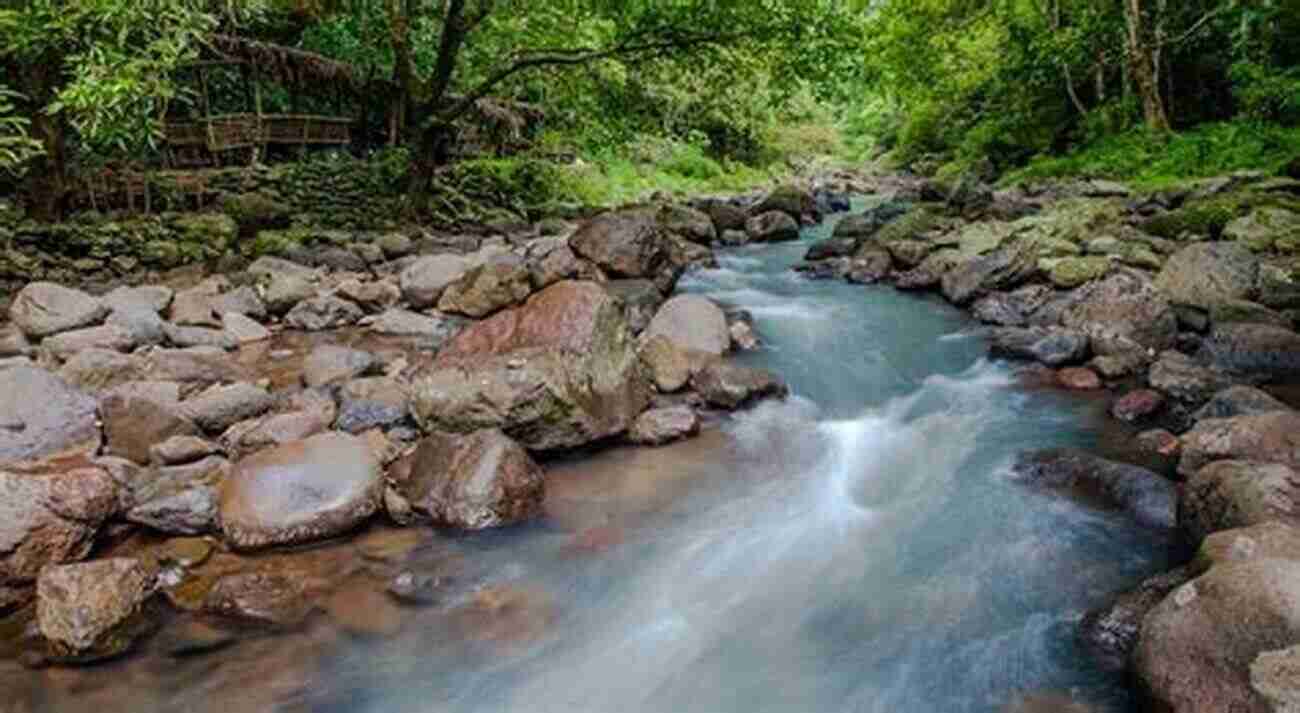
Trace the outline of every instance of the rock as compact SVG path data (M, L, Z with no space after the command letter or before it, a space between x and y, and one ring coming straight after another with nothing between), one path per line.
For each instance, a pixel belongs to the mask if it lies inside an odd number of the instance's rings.
M1300 646L1293 646L1289 648L1260 654L1251 665L1250 672L1251 687L1260 696L1267 700L1272 710L1282 713L1292 713L1300 709Z
M692 375L690 384L711 406L731 410L738 409L758 400L768 398L784 398L788 393L788 387L774 375L766 370L738 365L720 360L714 360Z
M268 280L278 277L294 277L309 281L314 280L316 275L315 269L281 258L270 256L261 256L246 269L247 274L258 280Z
M179 406L179 390L177 384L166 382L136 382L110 391L100 402L107 453L141 464L150 463L152 446L176 436L199 436L201 431Z
M893 267L893 260L888 251L877 249L860 250L849 264L849 272L847 278L850 282L861 284L873 284L885 279L890 273Z
M748 233L743 229L729 229L721 232L719 240L724 246L742 246L748 244L750 240Z
M664 301L663 295L653 281L641 279L634 280L612 280L604 284L605 289L623 304L628 325L633 334L640 334L646 329Z
M375 317L368 325L369 330L377 334L388 336L419 337L425 348L437 350L458 333L465 323L462 319L449 317L429 317L402 309L391 309Z
M991 353L998 356L1035 360L1048 366L1057 367L1084 361L1088 355L1089 339L1080 332L1061 329L1047 329L1039 327L1004 327L991 331Z
M66 661L87 662L113 657L125 652L142 629L143 606L154 590L154 574L137 559L114 558L85 563L48 566L42 570L37 585L37 617L42 635L49 644L53 659Z
M716 233L720 236L729 231L743 231L745 222L749 216L746 209L732 202L725 200L712 199L703 201L698 206L702 211L708 214L714 225Z
M569 246L576 254L591 261L612 276L628 278L655 278L668 261L669 241L650 210L626 210L603 214L587 222L570 237Z
M1265 324L1241 323L1217 324L1203 343L1198 358L1203 362L1221 370L1256 375L1279 381L1292 381L1300 377L1300 335L1292 330Z
M887 243L887 250L891 256L893 262L904 268L916 268L936 249L936 245L926 242L907 240L899 240Z
M653 383L661 393L674 393L685 387L693 371L693 361L691 357L666 336L660 335L644 341L639 353L639 357L646 367Z
M1153 429L1139 433L1134 439L1140 453L1155 455L1168 459L1177 459L1181 451L1181 443L1178 438L1168 431L1161 429Z
M1049 280L1058 288L1069 289L1078 287L1103 277L1110 271L1112 265L1109 257L1065 257L1054 262L1048 272Z
M679 205L666 205L659 209L658 218L661 226L667 231L678 235L692 242L707 246L712 244L716 240L718 232L710 215L690 207Z
M1213 532L1242 528L1275 520L1294 526L1300 523L1300 473L1283 464L1228 460L1210 463L1188 478L1180 509L1180 524L1196 544Z
M87 391L103 391L126 382L147 379L149 371L146 361L139 356L122 354L118 352L98 349L92 349L80 352L67 361L57 375L72 388Z
M700 420L694 409L684 406L648 410L636 419L630 431L628 437L631 442L638 445L657 446L680 440L697 434L700 429Z
M438 302L438 308L444 312L478 318L485 317L507 307L515 305L526 299L532 293L532 284L529 270L523 259L513 255L503 255L491 259L466 271L461 278L447 285Z
M303 384L310 388L347 381L371 371L376 365L375 357L369 352L333 345L316 346L303 362L302 378Z
M1031 316L1051 298L1053 291L1050 287L1042 285L1030 285L1009 293L994 292L976 301L972 308L972 314L981 322L1003 326L1021 327L1027 325Z
M247 317L258 319L264 319L267 315L267 310L256 290L250 286L243 286L215 297L211 303L213 312L219 316L229 313L235 313Z
M220 488L220 514L222 530L230 544L243 549L304 543L335 536L354 528L377 511L383 487L382 468L364 441L353 436L329 433L263 451L240 461Z
M256 417L270 410L274 404L273 398L265 389L246 383L235 384L212 387L181 404L180 411L208 433L220 433L240 421Z
M264 297L266 308L273 315L284 315L294 308L299 303L312 298L316 296L316 288L310 277L294 274L277 274L271 278L265 290Z
M143 286L139 287L120 287L105 295L102 300L104 306L113 312L127 312L148 311L159 315L170 306L174 296L174 292L171 288L164 286Z
M1178 588L1144 618L1135 657L1135 669L1156 705L1176 713L1204 713L1228 711L1267 711L1265 702L1250 686L1250 666L1260 654L1285 648L1300 640L1300 562L1277 559L1257 559L1216 565L1200 577Z
M1128 423L1134 423L1152 417L1164 407L1165 399L1160 392L1150 389L1139 389L1126 393L1112 405L1110 412L1115 418Z
M193 435L176 435L156 443L149 448L150 462L162 466L179 465L194 462L218 453L217 445Z
M1237 322L1266 324L1285 329L1290 329L1292 325L1292 320L1284 314L1257 303L1246 300L1225 300L1216 304L1207 314L1208 320L1214 324ZM1203 327L1197 331L1204 331Z
M1019 453L1012 467L1012 477L1035 486L1056 489L1069 489L1103 497L1115 506L1130 513L1138 523L1149 527L1169 529L1175 527L1178 501L1177 489L1172 482L1145 468L1106 460L1075 449L1060 448Z
M170 321L175 325L214 327L219 325L214 305L214 301L226 284L216 281L206 281L200 285L190 289L180 291L175 294L169 313Z
M1172 591L1186 583L1192 577L1186 568L1178 568L1169 572L1158 574L1144 581L1134 589L1120 595L1109 605L1085 614L1079 626L1081 638L1096 658L1108 669L1117 671L1125 669L1137 644L1139 633L1144 617Z
M1107 379L1119 379L1133 375L1145 369L1149 361L1147 353L1133 350L1124 353L1098 356L1088 362L1089 367Z
M222 316L222 326L226 338L239 345L261 342L271 338L271 332L256 321L237 312L224 312Z
M216 487L210 484L199 483L165 492L144 501L131 508L126 514L127 521L147 527L159 532L175 535L205 535L218 531L218 508Z
M464 530L479 530L517 524L540 514L544 497L543 471L522 447L499 430L491 429L463 435L434 433L421 442L415 455L409 479L401 484L401 492L416 511L437 525Z
M1192 406L1198 406L1212 397L1215 393L1232 385L1232 380L1221 372L1203 367L1185 355L1175 351L1167 351L1160 354L1159 358L1148 373L1148 380L1151 387L1160 391L1177 401Z
M1061 369L1057 374L1057 380L1065 389L1084 391L1102 389L1103 383L1097 373L1087 368L1080 368L1076 367Z
M9 318L30 338L41 338L83 327L94 325L106 317L109 311L102 301L83 292L47 282L32 282L17 293L9 307Z
M1217 460L1245 460L1280 463L1300 469L1300 414L1293 411L1282 411L1223 419L1211 419L1200 421L1183 438L1183 448L1178 470L1182 476L1191 477L1207 464Z
M524 304L466 328L441 352L436 363L417 380L411 400L412 413L425 430L464 433L498 427L534 451L574 447L624 433L650 397L620 303L596 283L564 281L533 296Z
M311 613L312 607L307 598L305 586L287 574L255 571L228 575L217 580L204 598L203 609L209 613L281 629L290 629L301 625Z
M290 310L285 319L286 324L294 328L306 331L322 331L352 325L359 321L363 315L362 310L353 303L331 296L311 298L300 302Z
M751 322L742 320L730 321L728 329L732 349L739 351L752 351L758 349L761 345L761 341L755 332Z
M90 553L97 531L117 510L119 499L118 487L105 471L95 468L84 468L59 472L36 474L17 474L0 471L0 611L26 600L31 586L44 566L81 560Z
M360 256L350 250L340 247L332 247L320 251L314 263L338 272L348 272L363 273L367 271L367 262Z
M1230 243L1197 243L1186 247L1171 256L1155 280L1155 287L1173 303L1208 309L1223 301L1230 300L1251 299L1256 293L1259 274L1259 262L1245 247Z
M799 225L796 219L785 213L777 211L771 211L755 215L747 220L745 227L745 232L751 241L764 243L773 242L793 241L799 239Z
M0 326L0 358L22 357L33 353L33 347L22 331L13 325Z
M66 331L47 338L41 343L41 348L60 361L68 359L77 353L89 349L97 349L121 352L130 352L138 343L133 333L119 326L106 324L98 326Z
M982 294L991 291L1013 289L1029 279L1037 269L1036 261L1031 251L1022 246L1010 246L961 262L942 276L941 283L944 296L955 304L966 305Z
M410 254L414 251L414 243L409 237L400 233L388 233L379 237L376 243L383 253L385 258L391 260L395 260Z
M408 570L403 570L393 577L386 590L395 598L402 603L418 606L425 606L437 603L445 597L445 581L432 575L421 574Z
M1244 415L1252 415L1277 411L1289 411L1290 407L1265 392L1250 386L1239 385L1229 387L1217 393L1198 411L1192 416L1195 421L1218 418L1228 418Z
M72 388L52 373L35 367L15 366L0 371L0 425L0 465L80 452L93 452L99 447L100 435L96 420L96 403L93 398Z
M1101 355L1116 355L1138 352L1162 351L1173 347L1177 334L1177 319L1172 309L1160 296L1145 277L1130 271L1124 271L1098 282L1088 284L1074 293L1072 303L1062 314L1062 326L1083 332L1089 337L1094 353Z
M186 349L163 349L150 351L146 362L146 373L149 378L181 382L187 384L210 384L220 382L237 381L251 377L231 361L227 354L219 349L199 347Z
M336 417L332 400L328 411L301 409L241 422L230 427L219 439L231 456L249 454L271 446L278 446L302 440L329 430Z
M1276 207L1262 207L1243 217L1238 218L1227 224L1223 231L1223 240L1233 241L1255 252L1271 252L1280 245L1285 246L1289 241L1293 244L1300 239L1300 214Z
M239 345L233 336L221 329L212 329L204 327L181 327L170 324L164 324L164 332L168 342L173 346L180 348L203 347L212 347L223 350L233 350Z
M1276 521L1270 521L1251 527L1217 532L1209 535L1201 543L1189 568L1196 574L1201 574L1220 564L1258 560L1296 560L1300 547L1300 531L1291 525Z
M839 257L847 257L854 254L856 247L856 240L848 238L830 238L814 242L809 248L804 257L804 261L816 261Z
M396 635L401 629L401 612L391 599L369 582L359 578L334 591L324 602L323 607L333 621L344 631L357 636L370 637L386 637Z
M721 309L709 299L695 295L682 295L671 299L663 305L645 330L645 339L652 339L657 336L664 336L684 351L694 351L719 356L725 353L730 347L730 338L725 315Z
M400 288L404 299L412 306L418 309L432 307L437 304L445 289L451 284L462 278L473 265L472 260L463 256L448 254L439 254L418 259L403 271L400 276Z
M409 414L407 402L407 391L403 384L391 378L378 377L348 381L339 391L340 406L335 428L349 433L358 434L377 427L387 427L395 425L404 420Z
M751 215L757 215L773 211L777 211L786 214L795 220L799 220L803 215L816 213L816 199L807 191L791 184L787 184L775 188L756 204L751 210Z

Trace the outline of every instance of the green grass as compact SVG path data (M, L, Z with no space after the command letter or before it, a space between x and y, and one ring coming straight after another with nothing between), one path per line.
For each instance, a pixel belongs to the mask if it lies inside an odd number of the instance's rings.
M1220 175L1240 170L1260 170L1274 174L1289 161L1300 154L1300 127L1286 127L1242 121L1208 124L1183 132L1167 135L1152 134L1144 130L1136 130L1103 138L1065 156L1036 158L1025 167L1009 174L1002 183L1013 184L1040 179L1071 177L1104 178L1124 181L1137 188L1153 190L1168 187L1187 180Z

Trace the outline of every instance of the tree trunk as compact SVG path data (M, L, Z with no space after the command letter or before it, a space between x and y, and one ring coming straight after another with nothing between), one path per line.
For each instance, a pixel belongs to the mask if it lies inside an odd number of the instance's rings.
M1127 26L1127 53L1129 69L1143 107L1144 120L1148 128L1157 131L1169 131L1171 127L1159 83L1158 46L1147 37L1142 0L1126 0L1125 7Z
M39 221L54 222L63 217L69 190L66 143L67 129L66 122L61 114L51 115L43 111L52 98L54 85L62 64L61 60L47 57L47 61L22 67L19 74L30 111L30 134L42 144L43 153L34 159L25 175L22 192L29 214Z
M420 133L420 140L413 160L411 177L407 192L413 195L427 190L431 185L437 169L449 163L454 134L454 129L451 124L432 119Z

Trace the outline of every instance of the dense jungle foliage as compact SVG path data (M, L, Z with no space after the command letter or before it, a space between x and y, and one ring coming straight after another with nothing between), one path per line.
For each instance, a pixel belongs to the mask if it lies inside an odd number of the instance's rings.
M1015 180L1080 173L1154 184L1242 168L1277 170L1300 151L1300 0L424 0L4 0L0 7L0 190L20 192L33 216L58 217L82 179L106 166L164 166L164 119L203 113L209 95L239 97L238 79L200 91L192 68L201 61L244 59L264 77L266 110L347 114L364 119L352 151L392 162L405 190L418 194L441 171L466 162L494 175L525 178L583 201L618 203L654 189L703 190L760 183L818 157L861 164L869 159L917 170ZM303 105L285 87L308 86Z

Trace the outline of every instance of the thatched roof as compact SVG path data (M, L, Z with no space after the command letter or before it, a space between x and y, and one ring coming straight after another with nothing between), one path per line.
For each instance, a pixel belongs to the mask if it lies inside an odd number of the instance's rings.
M296 76L305 81L322 84L343 81L357 89L366 82L361 72L351 64L334 60L316 53L280 45L267 43L231 35L218 34L211 37L213 50L226 59L246 62L257 67L258 71L269 75L282 82L292 82Z

